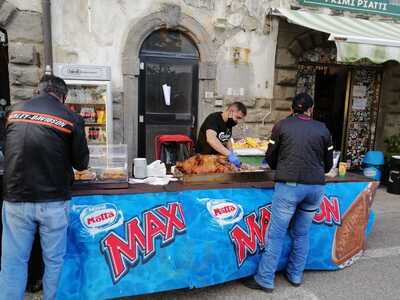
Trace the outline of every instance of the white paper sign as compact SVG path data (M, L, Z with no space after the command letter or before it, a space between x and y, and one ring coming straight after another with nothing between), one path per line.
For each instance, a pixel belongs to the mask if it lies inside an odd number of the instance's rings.
M170 100L171 90L171 86L166 85L168 84L164 84L162 85L164 97L165 103L168 106L170 106Z
M353 97L361 98L365 98L367 93L367 87L363 85L357 85L353 86Z
M352 107L353 110L365 110L367 106L367 99L365 98L353 98L353 102Z

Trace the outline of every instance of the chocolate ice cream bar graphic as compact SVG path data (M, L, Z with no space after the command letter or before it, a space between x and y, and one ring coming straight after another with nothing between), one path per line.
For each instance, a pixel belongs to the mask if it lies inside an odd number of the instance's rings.
M366 238L365 230L368 223L369 210L372 204L373 195L374 195L379 184L378 182L371 182L357 197L356 199L344 215L342 219L342 226L337 227L334 238L334 243L332 253L332 259L335 264L340 265L346 265L349 260L359 253L365 248Z

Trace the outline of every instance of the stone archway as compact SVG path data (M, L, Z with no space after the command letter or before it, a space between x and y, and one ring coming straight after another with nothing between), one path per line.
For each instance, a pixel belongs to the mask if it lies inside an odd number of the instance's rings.
M336 48L333 42L327 40L329 35L322 32L315 31L313 30L309 30L304 33L297 36L289 43L288 48L289 53L298 61L303 57L304 57L304 53L311 51L318 48Z
M10 97L11 105L19 101L31 98L39 81L41 73L41 67L40 63L43 53L42 15L38 12L20 10L8 1L0 1L0 26L7 31L8 41L9 63Z
M180 7L175 5L164 5L161 11L150 14L132 24L126 36L122 56L123 96L124 141L128 146L128 156L130 160L137 155L137 146L138 126L137 122L138 116L138 79L140 68L139 53L144 40L154 31L163 28L178 30L183 32L192 39L198 48L200 55L199 78L199 102L198 117L200 120L205 112L204 103L204 95L206 90L214 90L216 75L216 52L211 38L204 28L198 21L191 17L182 13Z
M296 92L296 88L298 71L298 66L304 57L305 53L317 48L327 48L332 44L328 40L328 35L325 33L316 31L280 20L277 46L275 76L274 97L273 107L276 115L275 121L286 117L289 113L291 105L291 100L294 96Z

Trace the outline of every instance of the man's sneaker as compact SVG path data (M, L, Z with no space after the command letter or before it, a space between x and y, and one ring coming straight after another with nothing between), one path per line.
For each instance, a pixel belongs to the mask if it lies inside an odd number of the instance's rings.
M245 286L251 289L261 290L267 293L271 293L273 292L273 288L266 288L262 286L255 281L253 277L248 277L240 281L245 285Z
M283 274L285 278L291 285L295 287L299 287L301 285L301 281L300 283L297 283L291 280L289 276L286 272L283 272Z
M32 280L28 282L26 289L26 292L31 293L36 293L42 290L43 288L42 284L42 280L40 279L35 279L37 280Z

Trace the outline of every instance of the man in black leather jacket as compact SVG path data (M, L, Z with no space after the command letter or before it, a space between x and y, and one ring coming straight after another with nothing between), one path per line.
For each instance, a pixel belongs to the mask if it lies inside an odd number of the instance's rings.
M69 212L70 189L73 179L73 169L82 170L88 168L89 154L84 129L83 119L68 109L64 104L67 92L67 87L63 79L50 75L45 75L41 80L39 87L40 95L29 100L20 103L14 106L8 116L5 152L4 198L3 212L2 261L2 269L0 275L0 290L5 299L23 299L27 276L27 266L35 233L39 230L45 265L45 272L43 280L44 292L44 299L54 299L61 269L66 249L66 236Z
M266 247L259 264L257 274L245 282L248 287L263 290L267 292L273 292L275 273L279 261L285 234L290 224L290 234L293 240L292 250L284 274L287 279L292 285L297 286L301 284L309 246L309 230L314 216L319 207L323 195L325 180L325 174L332 168L333 160L333 148L329 131L323 123L312 120L313 100L309 95L302 93L294 97L292 106L293 114L275 125L273 129L266 157L266 161L271 168L276 170L275 181L275 190L272 203L272 213L266 240Z

